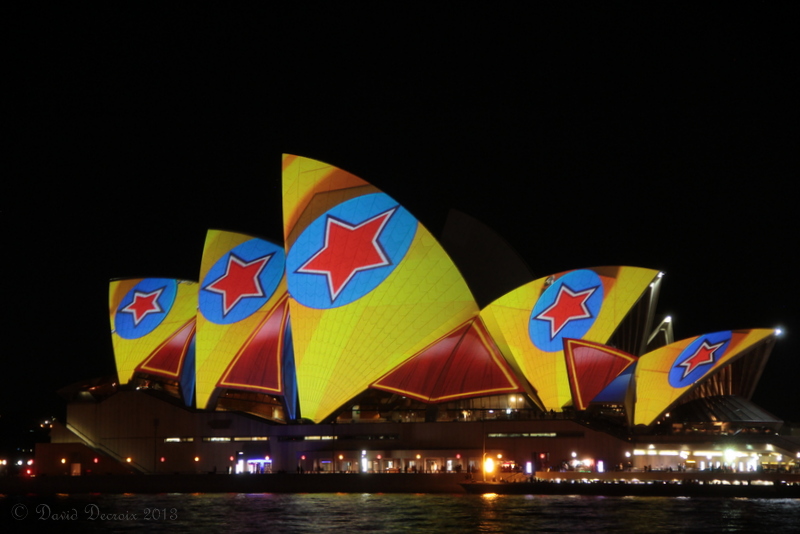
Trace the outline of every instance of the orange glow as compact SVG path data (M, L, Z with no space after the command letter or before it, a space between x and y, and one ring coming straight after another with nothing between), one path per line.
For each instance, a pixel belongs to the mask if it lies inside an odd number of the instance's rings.
M494 470L494 466L495 468L494 462L492 458L487 458L484 463L484 472L487 473L492 473Z

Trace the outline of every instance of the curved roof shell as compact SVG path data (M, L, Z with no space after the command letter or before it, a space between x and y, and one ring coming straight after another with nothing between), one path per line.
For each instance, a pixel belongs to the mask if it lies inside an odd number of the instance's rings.
M288 288L301 416L316 421L321 421L381 377L477 315L478 308L461 274L430 232L393 199L359 178L333 166L305 158L286 155L283 167L284 233L286 239Z
M563 272L533 281L499 298L481 311L481 317L500 348L512 364L533 388L543 409L559 411L573 402L564 353L564 339L576 339L605 344L631 309L646 291L658 275L658 271L633 267L597 267Z
M215 394L226 388L283 396L285 390L283 379L283 350L288 319L288 311L285 272L285 253L283 247L252 236L216 230L208 230L201 266L197 320L197 408L213 408Z
M748 356L767 358L769 351L755 351L758 347L770 345L774 342L775 331L771 329L754 329L750 330L723 331L697 336L676 342L644 355L639 359L634 376L635 402L634 424L650 426L666 411L677 403L694 389L713 378L718 373L738 359Z
M194 388L193 346L197 305L197 282L160 278L141 278L136 279L110 281L109 291L109 311L115 360L120 384L127 384L137 372L158 376L180 382L183 374L190 378L184 381L185 388ZM185 399L190 402L191 391L184 391Z

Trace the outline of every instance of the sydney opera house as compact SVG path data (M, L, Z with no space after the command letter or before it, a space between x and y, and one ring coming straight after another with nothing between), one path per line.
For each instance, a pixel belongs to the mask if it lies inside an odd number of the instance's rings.
M529 473L563 469L600 471L630 468L751 470L789 466L797 461L797 445L776 432L784 423L749 401L779 333L771 329L727 330L674 341L670 318L658 316L657 303L663 272L630 266L589 267L535 277L502 239L470 217L454 212L438 240L403 206L361 178L319 161L288 155L283 157L283 244L217 229L208 231L197 281L158 278L115 280L110 283L109 314L117 376L78 383L61 390L68 403L66 420L52 429L51 442L37 450L38 471L57 474L121 473L408 472L472 472L491 460L503 469Z

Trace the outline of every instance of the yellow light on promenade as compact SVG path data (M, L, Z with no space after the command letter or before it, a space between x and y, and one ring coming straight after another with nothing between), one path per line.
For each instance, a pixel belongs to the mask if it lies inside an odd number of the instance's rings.
M484 468L485 473L492 473L494 470L495 464L492 458L490 457L485 459Z

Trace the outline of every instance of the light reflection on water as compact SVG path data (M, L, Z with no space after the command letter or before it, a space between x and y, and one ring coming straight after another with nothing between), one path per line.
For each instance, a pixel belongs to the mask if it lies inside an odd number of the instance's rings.
M179 494L127 495L61 495L53 497L0 497L0 524L27 530L31 528L63 529L68 526L83 532L113 531L134 532L145 528L151 532L223 532L227 534L258 532L412 532L417 533L450 531L491 533L550 532L749 532L786 532L800 525L800 499L740 499L641 497L399 494ZM47 510L59 518L40 519ZM18 515L27 510L25 519L15 520L13 514Z

